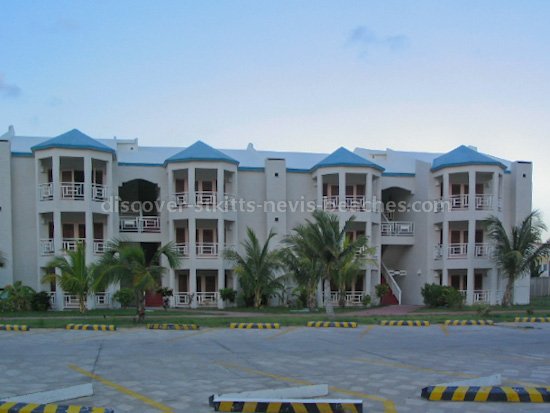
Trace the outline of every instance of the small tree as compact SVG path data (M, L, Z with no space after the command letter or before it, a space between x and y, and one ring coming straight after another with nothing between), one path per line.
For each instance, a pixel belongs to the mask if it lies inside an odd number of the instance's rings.
M7 299L7 308L12 311L27 311L31 309L33 296L34 296L35 292L31 287L23 285L21 281L17 281L11 285L7 285L5 288Z
M179 256L174 244L171 242L158 248L150 262L147 261L143 248L139 245L125 243L119 239L108 243L106 250L99 264L99 273L100 275L99 284L103 286L124 281L129 284L134 292L137 309L137 320L142 322L145 318L145 296L147 291L153 291L159 286L162 276L167 269L160 265L161 257L165 257L170 268L174 268L178 266L180 262Z
M533 211L518 225L512 227L510 233L507 232L503 224L498 217L492 216L487 221L487 225L489 238L494 242L494 248L492 258L507 279L507 282L502 302L503 307L512 304L512 299L514 282L528 274L531 266L535 262L539 262L550 253L550 244L547 242L541 244L542 232L546 230L546 225L542 222L539 211Z
M42 282L46 283L57 282L66 293L77 296L79 303L79 309L81 313L86 312L86 299L88 294L95 291L97 278L96 265L86 265L86 256L84 243L78 243L75 251L66 251L67 256L56 256L47 264L46 271L46 275L42 278ZM57 269L60 274L55 274Z
M245 252L242 256L236 251L227 249L224 253L226 259L235 262L235 273L239 278L239 282L245 296L253 296L254 308L259 308L262 304L264 298L271 296L277 291L282 288L282 284L275 274L282 267L280 251L274 250L270 251L269 247L272 239L276 234L272 231L269 232L267 239L263 245L261 245L255 233L249 228L247 228L247 237L242 243Z

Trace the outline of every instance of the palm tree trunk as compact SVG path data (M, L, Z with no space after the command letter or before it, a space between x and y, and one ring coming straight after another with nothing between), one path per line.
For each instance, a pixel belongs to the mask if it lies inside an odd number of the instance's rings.
M84 300L84 296L80 295L79 296L79 307L80 313L84 313L86 310L86 308Z
M346 303L345 299L346 295L346 288L344 287L343 289L339 289L339 297L338 302L339 300L339 306L342 308L344 308Z
M137 315L137 321L140 322L144 321L145 317L145 293L141 291L136 292Z
M502 306L508 306L512 304L513 286L514 282L512 278L508 276L507 283L503 297L502 304Z
M255 292L254 301L254 307L256 308L260 308L261 306L261 299L262 301L261 291L257 291Z
M308 290L308 294L307 305L310 310L311 310L315 309L316 305L316 286L313 287L315 288L311 288Z
M335 314L331 299L331 290L330 281L327 277L324 280L324 302L326 313L331 318L335 316Z

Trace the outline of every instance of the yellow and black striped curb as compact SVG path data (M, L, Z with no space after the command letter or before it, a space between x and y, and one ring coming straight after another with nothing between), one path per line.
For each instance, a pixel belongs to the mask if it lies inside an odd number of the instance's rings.
M115 325L95 324L67 324L66 326L66 330L76 330L97 331L113 331L117 330Z
M163 323L161 324L155 323L151 324L147 324L147 329L160 330L198 330L200 327L196 324L179 324Z
M221 399L219 400L214 399L211 403L215 410L221 412L236 412L275 413L363 413L363 405L361 400L322 400L318 399L298 400L248 400L244 401L226 400Z
M545 322L550 322L550 317L515 317L514 322L528 322L532 323Z
M520 387L498 386L429 386L422 389L421 397L430 401L457 401L462 402L466 401L479 402L514 402L537 403L546 403L550 402L550 388L546 387Z
M430 322L428 321L414 320L381 320L380 323L381 326L413 326L417 327L426 326L430 326Z
M229 326L230 329L279 329L280 327L280 323L240 323L232 322Z
M447 320L443 323L448 326L458 326L477 325L492 325L495 323L491 320Z
M28 331L31 329L26 325L20 325L4 324L0 324L0 331Z
M357 328L358 324L357 322L337 322L317 321L308 321L307 323L307 327L328 328L328 327L343 328Z
M72 405L44 404L10 402L0 401L0 412L5 413L18 413L22 412L29 413L65 413L69 412L74 413L114 413L114 410L109 408L95 407L91 407Z

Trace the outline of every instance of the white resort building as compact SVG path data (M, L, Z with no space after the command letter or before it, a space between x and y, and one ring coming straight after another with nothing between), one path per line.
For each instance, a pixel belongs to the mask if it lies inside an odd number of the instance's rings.
M180 268L166 272L162 285L174 290L172 305L176 307L224 306L218 291L225 287L239 288L230 263L223 259L224 248L239 248L248 227L254 229L262 243L270 229L275 230L277 243L310 215L315 207L337 213L342 223L353 215L357 218L349 230L350 238L365 234L376 251L374 264L367 264L362 275L346 294L347 305L361 304L364 294L373 296L376 284L388 283L392 293L387 302L407 304L422 304L421 287L426 283L452 285L464 295L467 303L498 303L506 282L490 259L491 247L483 222L489 215L496 215L509 226L518 223L532 210L532 166L531 162L509 161L479 152L473 147L461 146L443 154L357 148L352 152L342 147L330 154L262 151L250 145L245 149L215 149L202 142L182 142L182 147L141 147L136 140L92 138L75 129L52 138L17 136L11 126L0 138L0 248L7 261L0 271L0 288L19 280L35 289L49 291L57 309L72 308L79 304L57 286L41 284L44 268L52 256L74 249L81 241L85 244L87 260L92 262L102 255L107 240L117 238L140 244L148 254L164 243L174 241L182 258ZM516 282L514 296L517 303L529 303L529 281L527 277ZM88 298L88 308L113 306L111 290ZM147 305L159 305L158 298L151 294Z

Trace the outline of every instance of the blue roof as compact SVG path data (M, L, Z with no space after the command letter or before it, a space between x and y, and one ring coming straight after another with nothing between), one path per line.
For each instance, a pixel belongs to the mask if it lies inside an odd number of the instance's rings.
M466 146L462 145L453 150L434 159L432 163L431 171L436 171L448 167L453 167L471 165L496 165L506 170L506 165L496 159L483 154Z
M221 161L235 164L239 164L239 162L233 158L199 140L192 145L170 157L166 159L165 163L192 161Z
M312 171L320 168L327 167L340 166L363 167L368 167L384 171L384 168L350 151L343 147L341 147L329 155L312 167Z
M31 151L42 150L52 148L83 149L115 153L114 149L92 138L76 129L72 130L53 138L47 140L31 147Z

